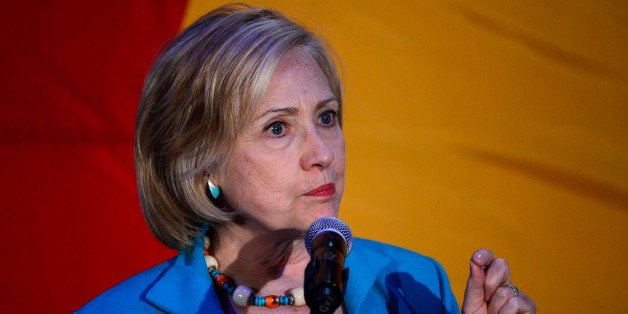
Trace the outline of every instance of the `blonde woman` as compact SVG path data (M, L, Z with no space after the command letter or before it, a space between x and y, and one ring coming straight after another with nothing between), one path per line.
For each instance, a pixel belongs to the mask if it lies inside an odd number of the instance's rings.
M135 148L137 176L142 208L151 231L166 245L180 251L178 256L128 279L87 304L80 312L147 312L203 313L310 312L303 295L304 270L310 259L303 240L305 231L318 217L337 217L344 187L345 163L345 142L342 129L342 87L336 68L321 39L276 11L231 4L212 11L186 29L166 47L154 64L146 80L138 113ZM363 239L355 239L344 266L350 269L342 304L334 311L349 313L456 313L460 311L443 268L433 259L396 247ZM485 250L478 250L472 257L470 277L462 311L472 313L535 313L534 303L510 283L508 265Z

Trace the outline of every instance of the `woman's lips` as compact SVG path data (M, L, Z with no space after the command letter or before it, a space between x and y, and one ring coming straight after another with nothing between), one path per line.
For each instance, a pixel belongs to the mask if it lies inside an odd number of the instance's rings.
M326 197L331 196L335 194L335 186L333 183L329 183L321 186L305 194L305 195L310 196L321 196Z

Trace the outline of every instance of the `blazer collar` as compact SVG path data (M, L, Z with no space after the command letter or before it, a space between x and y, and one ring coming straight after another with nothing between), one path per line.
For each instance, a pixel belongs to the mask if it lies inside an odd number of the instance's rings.
M175 262L160 278L156 280L146 294L146 301L168 312L175 313L203 312L210 313L221 313L222 309L218 297L214 291L204 258L203 249L203 239L200 237L194 240L194 244L190 251L181 250ZM345 295L345 302L351 313L359 309L369 291L373 286L378 274L392 262L391 258L376 251L366 246L360 245L361 239L354 239L354 249L347 258L345 266L349 268L349 278Z
M174 263L153 285L146 293L146 300L156 306L168 312L175 313L189 313L194 312L221 313L222 311L219 300L212 286L212 281L209 276L204 258L203 249L203 239L200 237L195 240L190 251L184 250L180 251Z
M392 262L391 258L363 244L364 239L354 238L354 246L352 252L348 255L344 266L349 268L349 277L346 288L345 297L345 303L350 313L357 313L365 299L368 293L372 288L379 274Z
M372 288L379 274L392 262L391 258L379 252L364 244L364 239L354 238L353 249L345 261L345 267L349 268L349 279L347 283L345 294L345 304L349 313L359 313L361 305L369 292Z

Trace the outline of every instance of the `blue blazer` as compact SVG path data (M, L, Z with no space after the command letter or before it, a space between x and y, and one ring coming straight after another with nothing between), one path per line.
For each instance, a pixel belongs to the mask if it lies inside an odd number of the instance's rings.
M355 238L351 253L346 257L345 266L350 269L345 295L345 303L349 313L440 313L455 314L459 313L458 305L450 287L446 274L440 264L434 260L411 251L385 244L363 239ZM134 276L113 287L96 298L77 311L79 313L159 313L163 312L180 313L222 313L220 302L213 288L204 259L202 237L195 241L192 251L181 251L177 257L153 267Z

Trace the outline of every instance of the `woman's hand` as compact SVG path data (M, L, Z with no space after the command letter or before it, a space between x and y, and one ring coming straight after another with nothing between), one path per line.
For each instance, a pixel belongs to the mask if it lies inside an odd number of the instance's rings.
M480 249L474 252L470 262L470 273L466 287L462 309L462 314L507 313L536 313L536 306L533 300L527 297L510 282L510 270L508 265L502 258L495 258L491 251L484 249Z

